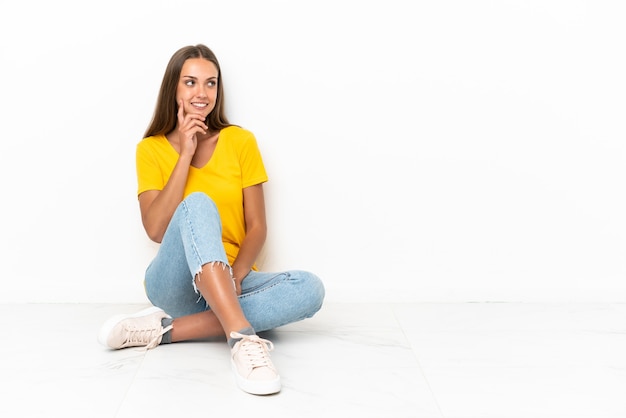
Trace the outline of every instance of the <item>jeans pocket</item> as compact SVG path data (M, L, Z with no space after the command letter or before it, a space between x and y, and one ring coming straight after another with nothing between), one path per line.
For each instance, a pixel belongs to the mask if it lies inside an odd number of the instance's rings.
M288 278L288 273L264 273L252 271L242 280L242 296L251 293L261 291L274 285Z

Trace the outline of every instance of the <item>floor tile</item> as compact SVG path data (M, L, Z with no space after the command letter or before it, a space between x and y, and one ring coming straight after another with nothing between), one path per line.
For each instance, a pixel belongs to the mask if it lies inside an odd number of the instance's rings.
M257 417L318 417L332 413L340 416L430 418L626 418L626 355L626 304L420 303L335 303L327 303L315 317L262 334L276 345L272 357L281 374L283 389L278 395L252 396L238 389L230 369L229 350L224 341L180 343L160 346L153 350L128 349L113 351L99 345L96 338L99 327L111 314L136 312L146 305L70 304L0 304L0 315L9 319L3 328L6 343L0 346L0 377L3 409L21 417L160 417L229 414L233 416L251 414Z

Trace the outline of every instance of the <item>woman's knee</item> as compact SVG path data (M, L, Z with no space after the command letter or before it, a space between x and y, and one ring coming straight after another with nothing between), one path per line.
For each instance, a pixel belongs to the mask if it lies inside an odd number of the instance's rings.
M321 279L316 275L308 271L298 270L290 272L290 280L294 280L300 288L299 294L300 293L307 296L302 299L307 303L311 315L317 312L322 306L325 296L325 288Z
M188 206L210 206L211 208L218 209L215 203L206 193L202 192L192 192L182 201Z
M202 192L193 192L184 199L179 206L175 216L198 216L202 219L212 218L213 219L219 219L219 212L216 204L208 195Z

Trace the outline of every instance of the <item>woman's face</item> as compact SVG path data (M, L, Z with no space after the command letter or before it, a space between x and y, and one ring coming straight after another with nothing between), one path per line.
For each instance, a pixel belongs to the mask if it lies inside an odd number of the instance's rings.
M190 113L201 114L205 119L214 108L216 103L217 95L218 72L216 66L210 61L200 58L192 58L185 61L182 68L176 94L177 103L182 100L185 114Z

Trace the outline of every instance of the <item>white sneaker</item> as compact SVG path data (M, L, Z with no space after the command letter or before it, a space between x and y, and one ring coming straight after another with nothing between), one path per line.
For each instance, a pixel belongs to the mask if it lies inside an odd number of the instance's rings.
M161 326L161 319L170 317L162 309L155 307L150 307L134 314L128 315L117 315L107 320L102 326L98 336L98 341L103 345L112 349L120 349L128 347L144 347L147 349L155 348L161 342L163 334L172 329L171 325L165 328Z
M242 338L231 348L231 362L238 386L243 390L249 393L259 395L266 395L279 392L281 388L280 377L270 359L269 351L273 350L273 344L269 341L261 338L256 335L245 335L235 332L231 332L230 338Z

